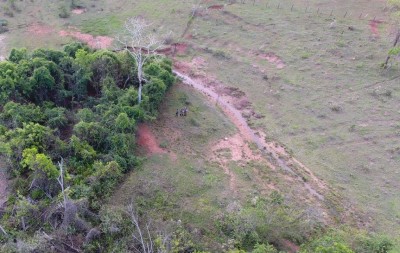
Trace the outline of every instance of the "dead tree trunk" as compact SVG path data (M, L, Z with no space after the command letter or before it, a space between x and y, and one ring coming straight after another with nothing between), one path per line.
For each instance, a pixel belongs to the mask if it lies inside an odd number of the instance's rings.
M394 42L393 47L393 48L396 47L400 39L400 28L399 28ZM386 69L391 56L389 53L388 55L385 62L383 66L384 66L385 70Z

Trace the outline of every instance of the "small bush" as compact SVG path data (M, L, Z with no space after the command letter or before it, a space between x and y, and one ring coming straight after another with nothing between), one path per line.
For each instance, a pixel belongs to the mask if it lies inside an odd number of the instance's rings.
M69 18L70 16L70 10L66 8L68 7L64 6L61 6L59 10L59 17L62 18Z
M216 50L213 52L213 56L220 59L229 60L231 57L224 51L220 50Z
M9 31L8 27L4 26L0 26L0 34L4 33Z
M4 15L11 17L14 17L14 13L10 8L6 7L4 7Z
M8 21L4 19L0 19L0 27L7 26L8 26Z

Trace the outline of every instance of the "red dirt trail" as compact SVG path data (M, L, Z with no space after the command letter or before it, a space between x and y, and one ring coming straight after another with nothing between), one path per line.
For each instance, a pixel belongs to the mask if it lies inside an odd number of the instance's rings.
M245 140L255 143L262 152L269 155L273 159L274 167L278 167L287 172L302 182L302 178L298 170L300 170L307 174L311 178L310 182L303 182L305 188L312 196L321 201L323 201L324 197L322 193L326 188L325 183L315 176L310 169L309 169L292 156L282 147L278 143L266 141L265 134L260 131L256 131L250 128L245 118L242 116L241 111L236 108L225 98L221 97L209 86L200 79L196 78L191 78L186 72L191 70L185 69L184 64L180 64L176 61L174 73L183 80L183 82L198 90L208 96L212 101L216 101L222 110L236 126Z
M163 154L168 152L166 151L160 147L155 137L148 126L145 124L140 124L138 128L137 135L137 144L145 149L148 154Z

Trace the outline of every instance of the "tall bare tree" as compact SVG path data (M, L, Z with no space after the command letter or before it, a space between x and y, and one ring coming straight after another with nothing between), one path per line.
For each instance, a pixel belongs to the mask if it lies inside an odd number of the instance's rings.
M67 198L64 187L64 161L62 157L61 160L58 164L60 174L57 180L61 188L63 197L63 205L64 209L66 208Z
M134 17L129 19L125 23L125 34L121 35L117 39L131 55L134 59L136 63L137 67L137 77L139 82L138 97L138 103L140 104L142 100L142 87L146 80L143 71L143 67L150 57L156 55L158 50L164 42L158 38L151 28L151 25L146 22L143 18L139 17Z

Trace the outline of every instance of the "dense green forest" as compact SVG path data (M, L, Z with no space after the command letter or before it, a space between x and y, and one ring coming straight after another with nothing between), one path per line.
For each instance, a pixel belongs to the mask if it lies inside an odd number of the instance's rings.
M146 66L144 70L147 82L143 90L143 101L138 105L134 61L128 52L94 51L78 43L65 46L64 51L58 51L39 49L29 54L25 49L13 49L8 60L0 63L0 151L3 159L7 164L14 181L14 193L8 201L2 223L8 236L2 235L1 239L3 243L12 238L21 239L38 231L49 234L57 230L70 231L71 234L86 234L101 223L98 214L101 206L121 179L122 175L133 169L141 162L135 154L135 130L139 122L154 118L166 91L174 82L170 63L167 59L154 58Z
M177 222L168 237L159 233L160 227L152 228L139 221L144 214L133 205L124 210L107 207L103 205L126 173L140 166L142 159L135 154L135 131L139 122L155 119L158 108L167 90L175 81L170 60L154 56L144 67L146 83L143 87L142 103L138 104L138 97L135 61L128 52L95 51L79 43L66 45L63 51L40 49L30 52L24 49L13 49L7 61L0 62L0 147L1 159L6 163L12 178L13 190L1 219L0 252L199 252L204 250L183 225ZM374 236L354 229L332 230L303 223L291 206L284 203L282 195L275 192L269 197L262 199L239 214L225 214L215 226L219 229L222 238L233 238L237 249L229 252L273 253L278 251L273 245L281 238L287 237L297 243L304 243L301 252L340 253L362 252L369 253L384 253L390 250L392 244L386 237Z

